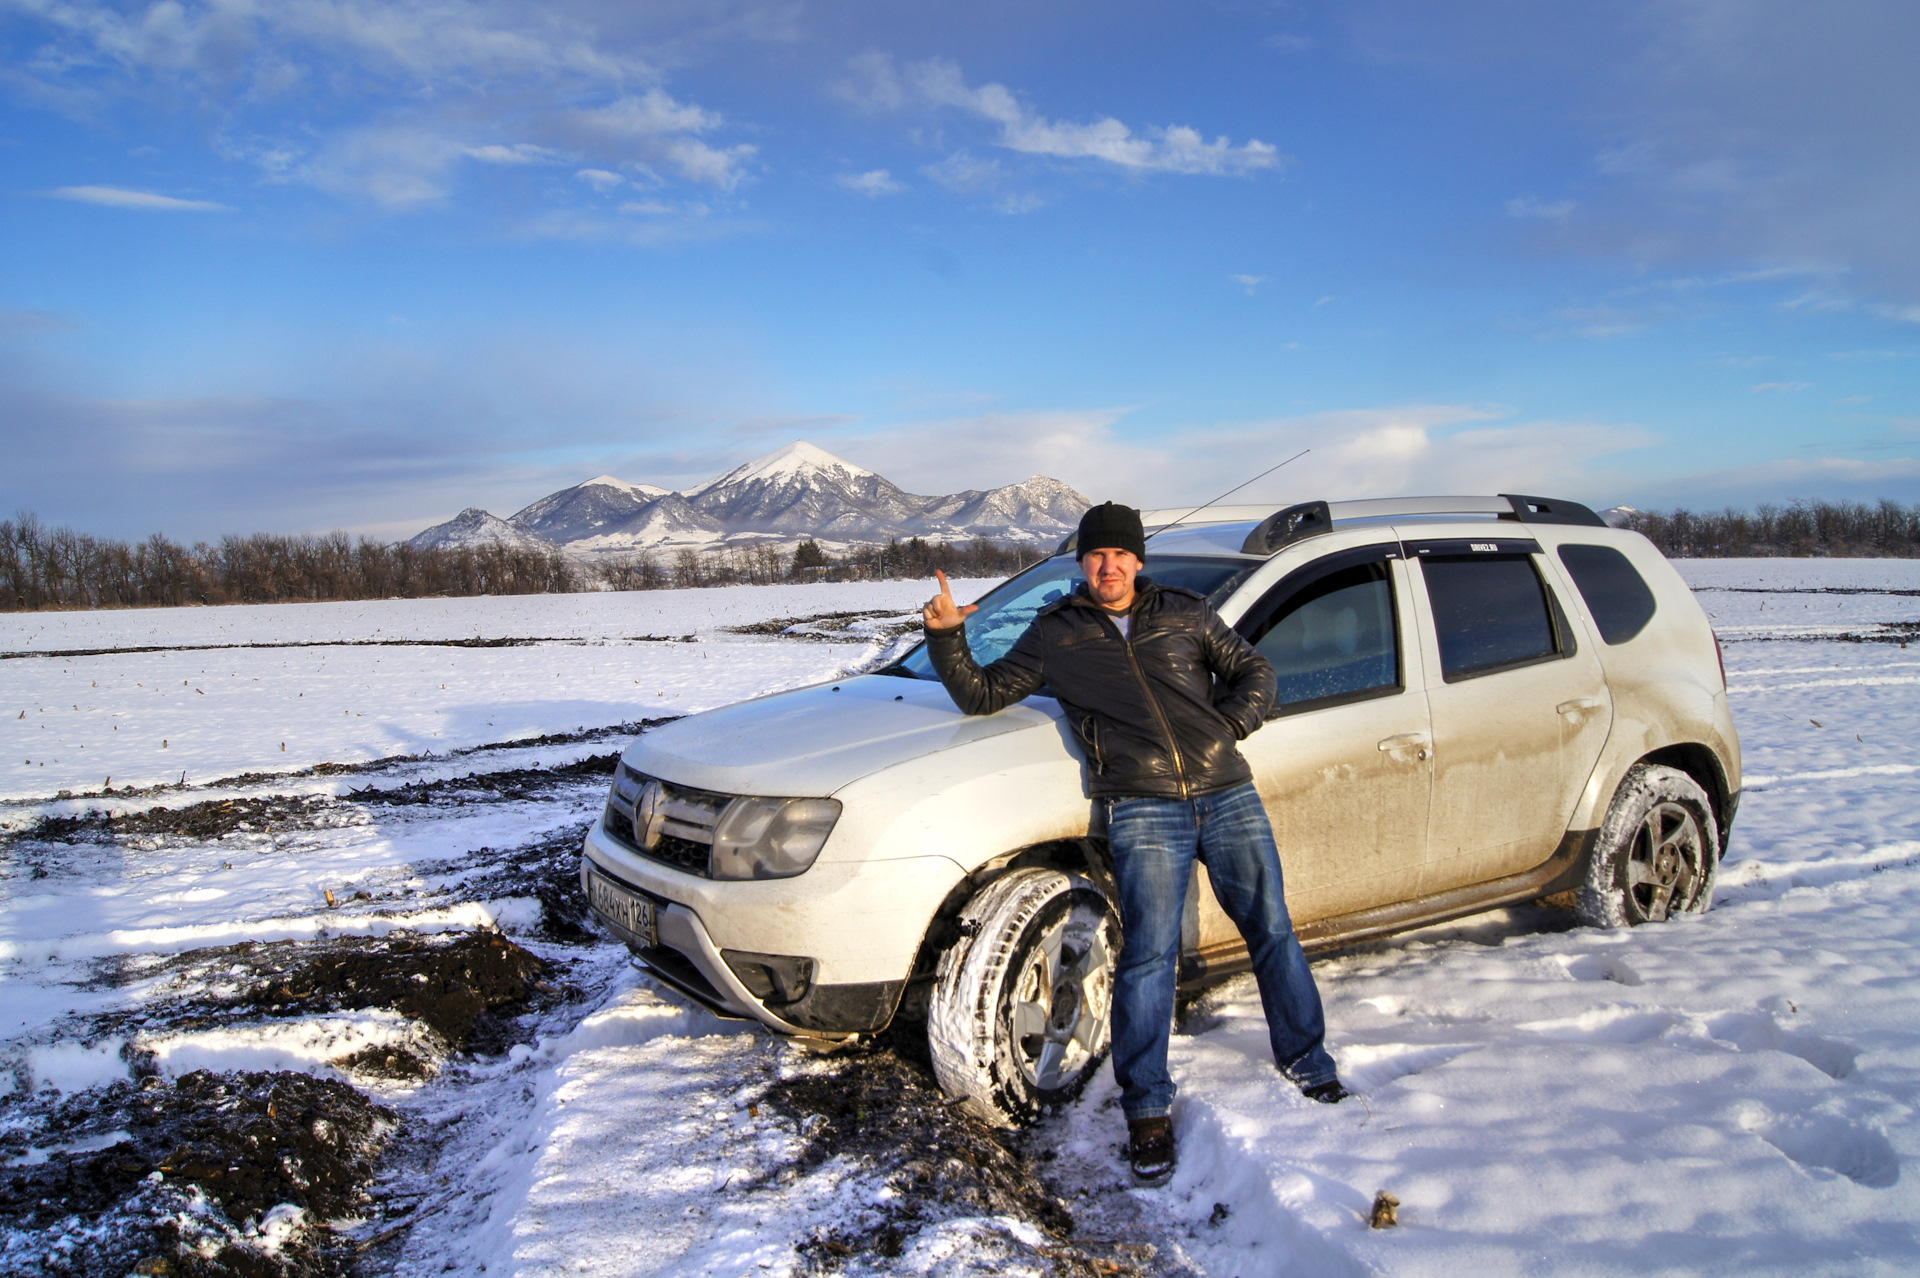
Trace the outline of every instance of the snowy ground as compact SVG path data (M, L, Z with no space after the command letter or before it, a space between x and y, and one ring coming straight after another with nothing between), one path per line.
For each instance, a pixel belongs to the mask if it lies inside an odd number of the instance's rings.
M762 1273L766 1272L1302 1274L1910 1273L1920 1268L1920 974L1919 679L1920 565L1895 561L1706 561L1681 564L1722 635L1749 783L1715 909L1706 916L1616 934L1568 929L1563 915L1532 908L1495 912L1318 961L1335 1055L1360 1096L1334 1109L1308 1104L1272 1073L1252 986L1233 982L1189 1011L1175 1045L1182 1168L1164 1190L1125 1189L1112 1084L1104 1073L1075 1108L1017 1142L1005 1169L889 1055L824 1059L693 1010L647 985L613 946L569 928L550 884L603 796L594 763L642 721L828 676L885 652L888 627L927 593L922 584L0 617L0 653L148 647L154 652L2 659L0 823L69 819L0 850L0 1162L24 1170L84 1156L123 1136L108 1113L64 1127L56 1107L139 1068L183 1088L192 1071L292 1069L350 1081L397 1115L373 1199L348 1233L369 1273ZM492 1040L456 1049L381 1006L259 1011L232 1001L271 962L387 936L444 937L493 922L549 965L546 995L505 1006ZM51 1244L85 1254L84 1222L6 1235L0 1271L39 1272ZM349 1063L402 1051L430 1062L428 1078L385 1076ZM1367 1207L1383 1188L1401 1199L1399 1228L1369 1231ZM832 613L805 638L728 629ZM258 1221L250 1244L271 1252L286 1217ZM1078 1229L1065 1241L1050 1195L1063 1199Z

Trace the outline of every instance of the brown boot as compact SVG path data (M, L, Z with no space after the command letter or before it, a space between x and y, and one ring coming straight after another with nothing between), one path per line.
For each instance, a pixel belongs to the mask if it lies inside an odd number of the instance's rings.
M1165 1182L1174 1170L1177 1158L1176 1146L1171 1119L1165 1115L1129 1120L1129 1160L1136 1180L1142 1184L1157 1185Z

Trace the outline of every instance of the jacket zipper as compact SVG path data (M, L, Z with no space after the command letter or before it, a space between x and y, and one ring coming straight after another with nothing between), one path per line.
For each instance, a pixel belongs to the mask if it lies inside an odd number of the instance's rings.
M1132 668L1149 703L1152 707L1166 738L1175 767L1183 800L1191 797L1189 785L1184 768L1184 763L1169 723L1161 705L1144 676L1144 672L1137 659L1132 638L1133 628L1130 624L1128 635L1121 637Z

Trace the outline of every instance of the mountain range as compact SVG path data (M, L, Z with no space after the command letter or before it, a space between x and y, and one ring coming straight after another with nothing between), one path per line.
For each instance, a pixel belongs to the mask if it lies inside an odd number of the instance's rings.
M602 475L539 499L505 520L475 507L420 533L409 544L420 547L452 547L497 542L519 546L557 546L578 557L593 558L652 550L706 549L729 545L792 544L812 538L831 550L916 536L939 542L983 536L1001 542L1050 543L1072 530L1091 502L1066 484L1044 476L993 489L934 496L910 494L884 478L804 441L798 441L682 492Z

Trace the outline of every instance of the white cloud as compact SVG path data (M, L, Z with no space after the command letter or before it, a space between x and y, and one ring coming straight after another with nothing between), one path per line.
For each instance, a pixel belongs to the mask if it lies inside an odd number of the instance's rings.
M200 212L227 211L227 206L215 202L183 199L143 191L104 186L87 185L57 188L49 193L52 197L112 207L145 211L196 211Z
M924 167L922 171L936 181L952 190L965 194L975 193L996 185L1004 173L998 160L976 158L967 148L962 148L941 161Z
M511 146L496 144L463 148L464 152L468 157L483 163L509 166L556 163L562 158L551 149L528 143L519 143Z
M746 177L745 167L758 152L751 143L716 149L695 136L722 127L724 118L693 104L681 102L657 87L642 94L624 94L606 106L569 111L563 118L562 129L587 145L651 167L664 165L688 179L730 191Z
M1254 294L1258 286L1266 281L1268 277L1259 275L1245 274L1235 274L1229 277L1250 295Z
M1199 503L1305 447L1309 454L1228 500L1237 503L1281 505L1320 497L1333 500L1426 493L1546 492L1575 498L1608 496L1591 490L1593 461L1658 442L1640 428L1546 421L1493 425L1499 410L1459 405L1416 405L1324 413L1257 423L1188 428L1151 434L1124 429L1128 408L996 414L923 422L885 433L840 438L828 446L916 492L942 492L999 485L1036 473L1062 479L1096 501L1109 498L1152 509ZM939 443L964 438L963 456Z
M743 181L757 148L715 140L728 123L719 115L667 93L659 65L674 58L670 28L689 38L720 29L750 38L777 37L742 13L625 13L573 5L527 6L500 0L165 0L124 5L103 0L0 0L31 28L34 55L8 74L17 89L80 118L101 119L115 104L152 102L157 94L219 121L215 153L256 165L272 180L303 181L342 196L400 209L444 198L455 190L454 162L463 158L497 167L580 163L606 172L631 163L671 179L730 190Z
M588 168L577 171L575 176L590 185L597 191L603 193L623 184L625 180L621 175L604 169Z
M1750 393L1789 393L1796 392L1810 388L1811 383L1800 381L1788 382L1766 382L1754 385L1750 389Z
M869 109L894 110L916 103L959 110L999 126L997 145L1016 152L1070 159L1094 159L1135 171L1159 171L1213 175L1240 174L1281 166L1281 156L1274 146L1254 139L1236 147L1224 135L1209 141L1195 129L1185 126L1153 127L1138 135L1118 119L1108 117L1089 123L1060 122L1036 113L1001 83L968 86L958 64L941 58L896 67L888 55L870 54L854 60L850 67L858 80L848 94Z
M894 180L888 169L876 169L858 174L844 174L835 178L838 184L849 190L872 197L896 193L906 189L903 185Z
M1519 197L1506 201L1504 208L1508 217L1565 221L1577 207L1574 201L1564 200L1551 203L1544 203L1532 197Z
M467 150L464 146L434 129L372 126L336 136L304 165L295 170L293 175L331 194L373 202L397 210L445 199L449 192L448 172Z

